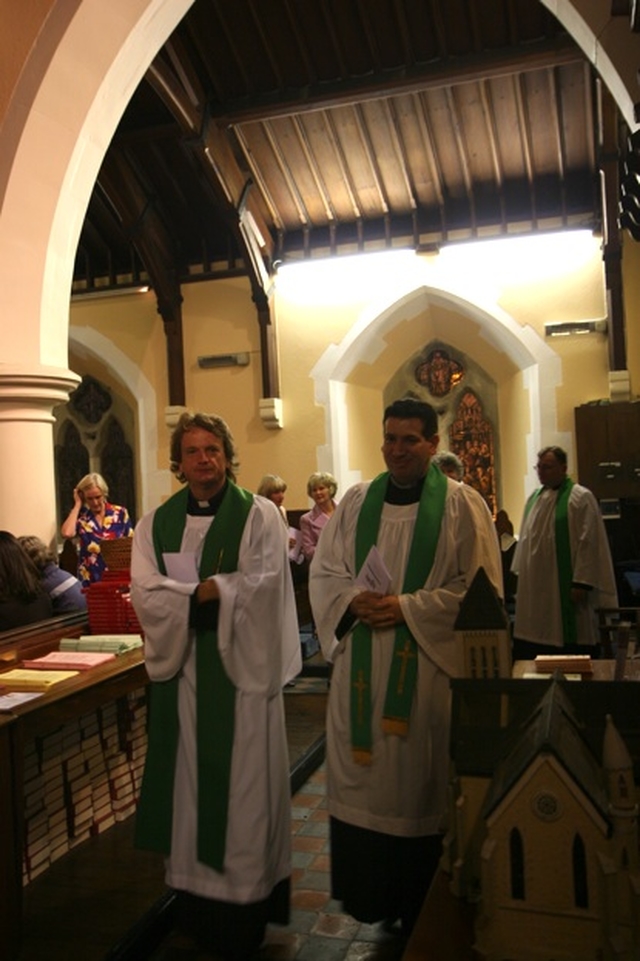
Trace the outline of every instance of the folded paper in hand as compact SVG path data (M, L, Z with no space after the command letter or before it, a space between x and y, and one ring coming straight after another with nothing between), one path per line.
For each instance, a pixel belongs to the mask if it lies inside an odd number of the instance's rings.
M363 587L367 590L376 593L384 595L388 594L391 586L391 576L376 545L373 545L370 550L361 568L355 581L356 585Z
M196 553L193 551L183 551L181 552L163 552L163 559L168 577L181 583L192 583L197 584L200 580L197 567Z
M290 526L288 530L290 547L289 548L289 559L293 562L299 564L304 561L304 556L302 553L302 533L300 530Z

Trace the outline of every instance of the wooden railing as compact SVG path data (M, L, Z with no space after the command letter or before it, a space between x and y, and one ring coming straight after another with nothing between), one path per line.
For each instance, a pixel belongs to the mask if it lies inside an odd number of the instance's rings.
M16 666L22 660L42 656L57 648L61 639L65 637L77 637L89 632L87 611L69 613L6 631L0 632L0 670L6 670Z

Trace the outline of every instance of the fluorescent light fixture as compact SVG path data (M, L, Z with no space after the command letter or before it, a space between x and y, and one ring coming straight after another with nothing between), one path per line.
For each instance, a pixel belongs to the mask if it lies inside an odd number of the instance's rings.
M591 333L607 333L608 325L605 319L593 320L544 323L546 337L577 335Z

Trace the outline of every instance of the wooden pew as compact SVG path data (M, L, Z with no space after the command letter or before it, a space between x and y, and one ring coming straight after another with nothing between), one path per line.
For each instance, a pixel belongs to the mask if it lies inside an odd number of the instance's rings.
M69 612L69 613L6 631L0 632L0 670L7 670L18 665L23 660L42 656L58 648L60 640L65 637L78 637L89 632L88 616L86 611Z

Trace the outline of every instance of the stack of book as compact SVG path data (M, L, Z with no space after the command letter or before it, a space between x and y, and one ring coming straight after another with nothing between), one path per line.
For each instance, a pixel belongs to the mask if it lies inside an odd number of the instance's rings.
M117 655L139 648L143 646L142 636L138 634L120 634L102 635L83 635L78 638L62 638L59 645L60 651L108 652Z
M590 655L579 655L562 654L558 655L537 655L534 662L537 673L552 673L557 670L565 674L589 674L593 672L592 662Z
M37 738L25 745L24 776L25 838L22 881L27 884L65 853L88 838L129 817L136 808L146 752L146 692L143 688L68 722L43 738Z
M147 749L147 728L146 693L144 689L129 693L128 698L129 725L127 733L127 751L132 777L136 802L139 798Z
M37 670L49 670L72 671L76 672L88 670L115 659L116 654L105 652L69 651L57 650L35 659L22 661L24 669Z
M0 680L3 687L10 691L38 692L43 693L49 690L55 685L76 676L78 672L69 670L48 670L25 668L15 668L0 674Z
M50 860L50 846L48 826L48 815L45 794L45 784L41 773L40 760L35 741L31 741L25 748L24 759L24 815L23 884L27 883L48 867Z

